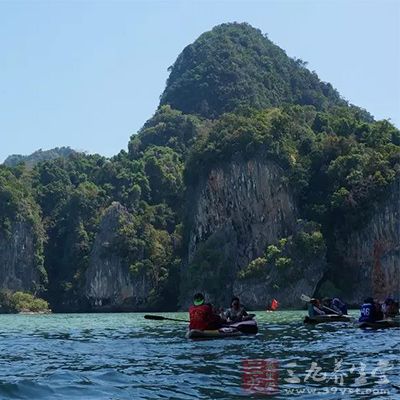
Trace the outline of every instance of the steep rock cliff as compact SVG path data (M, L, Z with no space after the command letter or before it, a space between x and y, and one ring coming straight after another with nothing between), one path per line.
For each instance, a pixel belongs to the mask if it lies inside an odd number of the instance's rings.
M376 207L370 218L361 229L354 229L347 237L342 237L337 232L337 252L341 260L341 265L336 265L333 279L335 286L344 288L344 299L353 304L359 304L365 296L371 295L378 299L382 300L387 296L393 296L398 299L400 295L400 176L388 189L385 199Z
M90 256L89 266L85 275L85 285L83 294L89 302L91 309L96 311L139 310L145 308L148 295L151 288L145 277L137 278L134 281L129 271L129 267L122 256L113 250L113 244L119 238L117 233L119 226L120 217L131 218L128 212L119 202L114 202L105 212L102 218L99 229Z
M284 303L288 306L299 305L298 294L303 290L307 292L313 291L323 273L320 263L310 265L301 278L289 287L282 287L279 291L273 289L274 281L273 277L269 276L262 280L241 282L237 278L238 271L246 266L251 261L264 253L267 245L275 243L280 239L289 235L295 230L298 215L294 198L289 187L285 184L283 170L272 161L264 161L256 157L248 161L239 158L212 169L207 178L194 189L190 200L191 210L188 256L188 266L184 273L181 304L185 306L194 290L203 290L215 301L226 303L232 294L240 295L249 307L264 308L272 294L287 299Z
M0 230L0 289L6 289L12 291L33 291L37 289L41 282L41 277L37 263L36 254L36 240L32 225L28 222L24 221L14 221L8 233Z

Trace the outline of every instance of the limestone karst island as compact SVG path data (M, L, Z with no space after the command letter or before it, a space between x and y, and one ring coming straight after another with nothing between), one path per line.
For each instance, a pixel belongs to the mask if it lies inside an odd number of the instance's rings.
M61 130L50 134L47 147L33 132L35 149L8 154L0 168L0 399L56 400L251 399L398 399L400 395L399 331L400 263L400 131L390 119L375 118L371 111L352 103L300 59L291 57L260 30L247 23L223 23L198 36L191 36L185 18L179 19L180 39L186 45L168 70L168 78L159 99L151 105L151 117L126 135L125 147L113 156L89 153L75 146L63 123L81 113L83 130L96 120L111 120L110 136L119 149L113 111L125 116L127 100L109 96L119 84L131 97L147 98L137 87L137 76L149 85L162 58L179 18L190 2L152 2L38 2L28 7L23 1L0 5L14 10L13 18L4 18L0 9L0 38L7 37L0 80L16 74L11 87L0 85L0 108L18 129L41 129L40 116L57 119ZM293 2L246 2L246 13L254 6L295 7ZM32 121L22 106L24 94L34 96L38 103L32 105ZM93 141L109 138L103 131L87 130ZM357 18L351 14L351 25L372 2L358 2ZM132 91L122 72L127 65L136 89ZM104 119L95 111L100 104L111 109ZM68 93L83 93L69 100L69 107L60 107ZM138 108L129 111L128 119L142 115ZM365 30L357 31L357 40L367 41ZM317 36L319 27L301 25ZM334 67L349 73L338 58ZM49 100L45 85L58 94ZM332 12L319 16L329 25ZM197 15L201 3L193 2L193 15ZM378 49L373 49L365 58L378 57ZM205 2L210 9L222 2ZM282 24L291 32L282 12ZM20 142L10 134L6 140ZM387 63L396 57L387 53ZM39 100L46 97L47 109ZM232 10L241 2L232 2ZM343 55L349 43L343 43Z

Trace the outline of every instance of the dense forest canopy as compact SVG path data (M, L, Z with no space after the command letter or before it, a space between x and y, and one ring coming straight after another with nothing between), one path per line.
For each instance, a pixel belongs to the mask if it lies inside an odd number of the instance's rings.
M216 118L224 113L247 107L259 109L287 104L313 105L318 110L326 110L332 106L347 105L330 83L321 82L315 72L310 72L303 61L289 58L284 51L273 43L257 29L245 23L231 23L217 26L210 31L203 34L192 44L186 47L171 67L166 89L161 97L161 104L167 104L188 114L194 114L209 118ZM364 111L365 117L370 120L370 115Z
M230 159L234 154L239 153L248 158L260 155L266 159L272 159L279 163L286 172L287 178L301 199L306 217L316 221L324 222L341 217L341 223L349 217L356 215L361 218L379 197L400 171L400 162L399 131L387 121L367 122L359 115L356 109L347 107L336 107L328 111L318 111L312 106L301 106L295 105L249 112L224 114L214 125L211 130L197 139L193 146L186 165L185 175L188 182L194 182L200 172L208 171L216 164Z
M388 121L376 121L364 110L348 104L329 83L321 82L315 73L308 70L303 62L289 58L285 52L248 24L222 24L202 35L181 53L172 67L159 109L130 140L128 149L109 159L98 155L88 155L63 148L42 161L40 151L28 162L12 167L0 166L0 230L5 234L11 232L13 223L22 220L30 222L37 238L37 267L42 271L44 284L42 294L56 311L69 303L78 302L95 237L105 211L117 200L130 215L120 221L117 241L110 250L123 257L125 266L134 278L144 275L153 283L151 302L173 308L177 305L179 270L185 257L186 189L214 166L230 160L237 153L246 158L259 157L276 161L285 170L285 177L294 189L304 218L317 224L322 230L310 231L320 248L329 247L329 233L333 225L344 228L355 221L361 224L400 172L400 131ZM14 165L25 158L13 157L7 163Z
M15 154L8 156L4 162L4 165L14 167L23 162L27 167L32 167L38 163L42 161L54 159L61 157L67 157L71 154L75 153L75 151L69 147L64 147L47 150L40 149L31 154L27 156Z

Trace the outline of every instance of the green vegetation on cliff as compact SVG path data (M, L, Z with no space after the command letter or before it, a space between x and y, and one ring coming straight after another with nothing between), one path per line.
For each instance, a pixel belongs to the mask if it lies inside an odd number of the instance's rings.
M33 268L35 269L38 275L38 281L35 283L38 290L47 284L47 273L44 267L43 249L45 238L45 234L41 218L41 210L34 198L33 190L31 184L30 177L26 172L23 166L11 168L0 165L0 238L4 241L10 242L14 240L13 236L15 233L18 225L24 225L31 235L34 246L34 251L32 255ZM6 247L3 242L1 249L4 257L6 251Z
M303 272L309 264L321 259L325 256L326 246L323 235L318 225L310 222L298 221L299 225L298 230L288 237L280 239L278 243L268 245L263 255L251 261L248 265L237 274L240 280L265 278L272 270L276 271L275 285L279 287L297 280L301 279Z
M123 152L109 160L96 155L77 154L66 159L59 159L41 163L33 170L32 177L38 202L42 210L44 223L48 237L45 249L45 265L49 275L48 297L55 309L62 308L80 298L84 283L84 274L89 265L89 259L103 211L114 201L119 201L131 213L129 221L121 221L119 240L113 247L125 260L127 266L145 266L154 283L153 301L156 302L158 294L168 289L169 269L174 269L180 252L172 254L171 238L174 234L177 223L175 212L182 201L178 201L182 196L182 173L183 167L178 155L170 148L152 146L137 160L130 159L127 153ZM174 209L167 205L172 204Z
M72 154L77 153L69 147L56 148L48 150L44 150L40 149L31 154L26 156L18 154L8 156L4 162L4 165L11 167L14 167L21 163L25 164L29 168L33 167L40 162L54 159L62 157L67 157Z
M0 294L0 312L5 313L35 312L50 312L49 305L45 300L36 297L29 293L21 292L16 292L12 293L8 291L2 291Z
M256 157L275 160L282 166L289 181L298 194L304 215L308 219L327 224L359 221L394 179L400 171L400 159L399 130L387 121L365 122L357 109L346 107L338 107L328 111L317 111L313 106L299 106L295 105L249 112L225 114L217 121L209 132L198 137L192 148L185 172L187 181L191 183L218 163L230 160L234 154L238 153L247 158Z

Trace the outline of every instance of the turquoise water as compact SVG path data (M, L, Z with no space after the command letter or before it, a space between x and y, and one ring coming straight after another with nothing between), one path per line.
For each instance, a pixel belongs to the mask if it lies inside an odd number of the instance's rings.
M190 341L185 338L186 325L176 322L145 321L142 314L69 314L47 315L0 315L0 399L196 399L266 398L271 388L278 391L272 398L287 399L391 398L400 398L400 369L399 356L400 328L374 331L358 329L355 325L342 323L329 325L305 326L301 323L304 312L257 313L260 333L256 336L200 341ZM261 380L259 386L256 379L260 372L267 376L272 373L272 381ZM162 314L178 318L187 318L187 313Z

